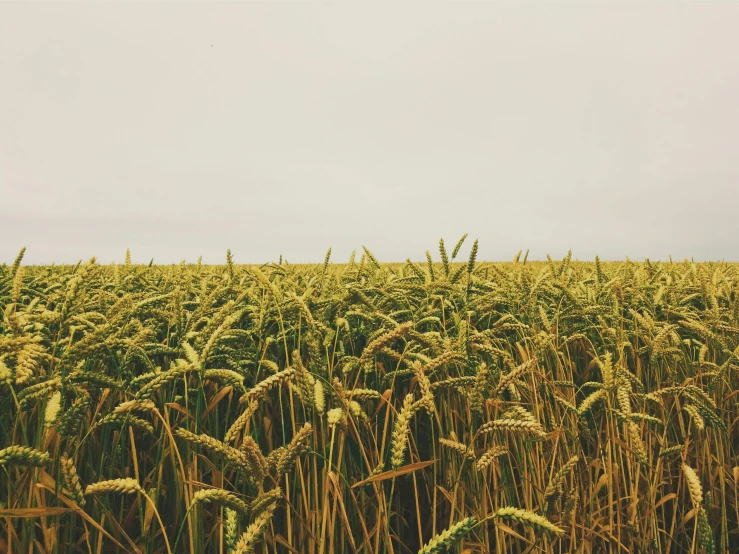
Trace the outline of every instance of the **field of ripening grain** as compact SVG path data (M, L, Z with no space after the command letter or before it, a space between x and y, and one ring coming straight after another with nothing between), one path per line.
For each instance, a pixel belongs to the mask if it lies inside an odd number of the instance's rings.
M345 263L301 266L283 262L256 267L235 265L229 251L225 266L132 264L100 266L93 260L73 266L24 267L21 258L0 270L0 553L396 553L652 553L739 552L739 266L725 263L658 262L530 262L520 255L511 263L476 262L477 245L461 242L422 263L382 264L367 250Z

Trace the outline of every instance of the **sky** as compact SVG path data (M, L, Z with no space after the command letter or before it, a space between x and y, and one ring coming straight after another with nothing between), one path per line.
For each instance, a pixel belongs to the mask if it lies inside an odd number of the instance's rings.
M463 233L471 235L460 257L466 256L474 238L480 239L479 260L510 260L520 250L530 249L530 259L561 258L571 249L576 259L681 259L739 261L739 2L549 2L346 3L0 2L0 262L12 262L21 246L27 246L25 264L72 263L95 255L101 263L122 262L129 247L134 262L177 263L203 257L203 263L223 263L229 247L237 263L264 263L283 257L292 263L321 262L329 246L337 263L366 246L382 261L422 260L429 249L437 260L439 237L452 246Z

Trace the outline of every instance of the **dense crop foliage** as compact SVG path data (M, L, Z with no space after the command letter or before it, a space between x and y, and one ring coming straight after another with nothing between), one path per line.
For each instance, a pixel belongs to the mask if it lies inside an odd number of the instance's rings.
M458 263L461 241L450 253L440 244L441 262L380 264L366 248L361 260L335 265L297 266L281 263L255 267L235 266L229 251L226 266L159 266L78 264L74 267L24 267L20 260L0 271L0 552L237 552L375 553L386 552L739 552L739 267L730 264L636 263L527 262L525 258L506 264L476 263L476 242L466 262Z

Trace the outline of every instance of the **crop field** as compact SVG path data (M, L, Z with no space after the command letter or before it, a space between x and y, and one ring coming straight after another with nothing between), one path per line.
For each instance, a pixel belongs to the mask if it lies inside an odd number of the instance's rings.
M422 262L382 264L365 248L349 260L296 266L285 261L257 266L236 265L229 250L224 265L156 264L98 264L94 259L74 266L23 266L23 250L14 263L0 268L0 552L21 553L418 553L739 553L739 266L726 263L572 261L532 262L521 254L507 264L477 261L477 244L463 239L447 249L443 242Z

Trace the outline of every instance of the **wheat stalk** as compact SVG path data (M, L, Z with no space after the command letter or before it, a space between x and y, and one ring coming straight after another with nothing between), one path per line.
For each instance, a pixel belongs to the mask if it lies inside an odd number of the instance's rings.
M179 437L191 444L199 446L219 455L232 463L248 472L251 468L245 454L240 451L221 442L214 438L204 434L197 435L181 428L176 430L175 434Z
M477 459L473 451L465 445L456 441L444 438L440 438L439 443L443 446L469 459L473 460Z
M393 431L392 437L391 464L394 470L403 465L405 453L407 438L409 431L410 420L413 414L413 394L408 394L405 398L402 410L398 413Z
M267 391L274 387L287 383L295 378L296 370L293 368L288 368L266 378L256 385L249 391L239 399L243 403L258 400L265 395Z
M139 484L135 479L129 478L120 478L117 479L102 481L88 485L85 490L85 495L98 495L110 493L133 494L143 492Z
M508 453L508 448L501 446L494 446L487 450L484 454L479 457L475 466L478 471L483 471L498 457L507 453Z
M533 528L550 532L556 535L563 535L564 531L552 523L544 517L529 511L512 507L505 507L496 511L491 517L517 521Z
M575 466L579 460L579 456L573 456L563 465L551 479L544 492L544 496L545 500L555 496L559 496L562 492L562 487L566 477Z
M257 401L251 401L241 415L236 419L227 432L224 438L224 443L233 442L242 430L244 430L247 424L250 420L257 409L259 405Z
M282 490L278 487L273 489L258 496L249 506L249 510L255 517L265 510L269 508L281 499L283 496Z
M451 526L435 536L418 551L419 554L435 554L446 550L452 545L460 540L477 524L477 520L473 517L468 517Z
M0 450L0 465L11 465L9 464L34 466L39 467L48 464L50 460L50 455L46 452L42 452L33 448L15 445Z
M478 433L487 433L496 430L508 430L516 432L521 432L531 434L542 438L546 437L546 433L541 425L537 421L522 420L507 418L503 418L485 423L479 428Z
M222 489L202 489L193 494L192 504L203 503L213 503L221 505L233 511L241 513L246 513L248 509L247 504L232 493Z
M65 453L63 453L60 458L60 466L64 479L66 487L79 506L84 506L86 502L83 493L73 460Z
M304 450L306 446L306 443L313 431L313 426L309 423L305 423L303 427L296 433L277 463L276 470L278 474L283 474L288 471L297 458Z
M260 513L248 527L242 535L235 548L233 554L250 554L254 552L254 548L266 525L270 520L274 511L274 504Z
M682 466L683 472L687 481L690 494L693 504L698 510L702 506L703 498L703 489L699 478L695 472L690 466L683 464Z

